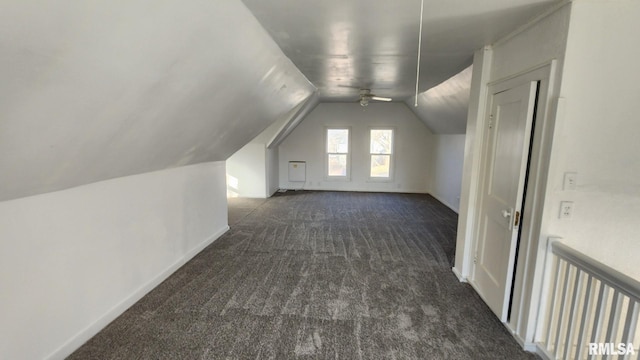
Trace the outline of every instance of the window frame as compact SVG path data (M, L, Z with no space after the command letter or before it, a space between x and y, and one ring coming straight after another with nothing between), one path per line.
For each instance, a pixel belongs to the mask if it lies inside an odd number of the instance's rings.
M373 182L393 182L395 178L394 174L396 158L395 153L396 153L395 148L397 133L396 128L391 126L377 126L373 127L369 127L368 136L367 148L368 158L368 164L367 168L368 174L368 181ZM372 130L391 130L391 145L389 154L383 153L375 153L371 152L372 136ZM389 155L389 177L375 177L371 176L371 169L372 157L376 155Z
M325 180L332 181L351 181L351 164L352 142L352 131L351 127L347 126L325 126L324 131L324 140L323 144L324 148L324 176ZM328 134L329 130L347 130L348 134L347 139L348 142L347 147L347 153L330 153L328 148L328 144L329 136ZM329 155L346 155L346 176L333 176L329 175Z

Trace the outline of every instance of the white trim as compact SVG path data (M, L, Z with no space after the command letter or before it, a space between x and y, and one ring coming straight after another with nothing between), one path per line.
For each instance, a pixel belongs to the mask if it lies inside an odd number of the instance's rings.
M516 86L521 85L529 81L538 81L547 80L551 83L550 79L555 69L556 60L552 59L514 74L509 75L492 81L487 84L488 87L493 87L498 92L504 91Z
M396 156L395 148L397 133L396 127L392 126L370 126L368 129L368 136L367 151L369 163L368 168L368 173L367 182L372 182L379 183L381 182L386 183L395 182L395 168ZM378 154L374 153L371 153L371 130L391 130L391 146L390 153L386 154L382 153ZM389 156L389 177L371 177L371 157L375 155L385 155Z
M316 108L320 101L318 90L315 90L308 98L302 101L305 103L293 114L287 122L281 126L276 133L266 145L266 149L272 149L280 145L289 135L306 117L310 113Z
M454 274L458 279L461 282L465 283L467 282L467 278L461 275L460 271L455 267L452 267L451 269Z
M558 241L562 239L561 237L553 236L549 236L547 239L544 252L538 255L538 263L542 272L541 289L549 289L552 276L553 261L550 258L549 254L551 254L551 243L554 241ZM546 318L547 311L549 308L549 298L547 293L541 290L538 295L538 304L535 321L536 325L533 340L536 341L540 340L540 335L543 334Z
M528 226L523 228L520 246L519 263L517 271L522 273L514 281L515 290L520 292L519 312L516 320L513 324L517 337L522 339L523 347L533 350L538 322L541 292L541 269L544 265L544 252L547 244L541 244L541 225L550 164L549 160L556 120L560 116L562 101L557 104L553 101L558 95L557 85L559 80L557 60L553 59L523 71L490 82L491 47L484 47L484 55L476 68L483 70L474 81L479 81L477 113L470 109L469 120L475 127L467 132L472 135L473 142L465 141L465 162L470 160L470 164L465 163L460 206L460 218L458 226L457 251L461 251L462 255L457 254L454 272L459 278L464 279L477 291L476 285L473 281L473 255L476 247L474 233L479 180L478 165L481 161L478 149L484 142L483 136L484 118L489 99L488 92L489 86L508 88L528 80L541 80L531 157L528 189L525 202L525 210ZM470 177L465 180L465 175Z
M181 258L172 264L154 278L143 285L128 296L93 323L88 326L75 335L65 343L46 357L44 359L64 359L75 351L138 301L165 280L183 265L219 238L231 228L227 225L216 232L211 236L188 252Z
M523 205L527 180L530 151L530 146L533 136L533 132L536 115L537 102L536 98L540 82L534 79L528 79L532 76L525 74L521 77L514 78L503 82L493 82L489 83L487 104L485 118L490 119L494 111L499 111L496 106L499 97L506 96L510 90L519 91L526 88L526 103L527 108L522 131L523 140L519 162L519 167L514 175L518 178L515 199L515 204L511 211L520 210ZM495 147L494 139L491 135L499 136L491 130L491 126L485 126L484 131L485 133L481 155L479 181L478 206L474 215L476 217L474 235L476 240L474 248L475 254L478 254L478 248L484 240L482 223L481 219L488 200L485 196L490 194L488 186L491 175L489 171L495 161L490 155ZM512 286L515 280L515 268L516 248L520 238L519 227L513 227L509 226L510 231L509 246L509 253L507 261L507 272L505 280L500 319L505 323L509 316L510 302L512 298ZM523 214L523 221L528 217ZM494 119L499 122L499 118Z
M351 165L352 143L352 126L325 126L324 135L323 153L324 159L324 179L329 182L336 181L340 182L341 181L347 182L351 181ZM328 150L328 130L348 130L348 144L346 153L330 153ZM328 171L329 171L328 164L328 157L330 154L341 155L346 155L347 158L346 163L346 176L329 176Z
M502 44L531 28L541 21L545 18L553 14L565 6L573 2L575 0L564 0L547 9L543 12L519 27L509 33L503 37L491 44L493 46L497 46Z
M596 279L605 284L610 288L630 298L635 302L640 302L640 281L618 271L599 261L580 252L565 244L559 240L553 239L550 243L551 252L564 261L579 269L586 274L592 275Z
M556 60L552 60L541 66L537 67L522 75L523 81L527 78L541 81L539 93L536 125L534 130L528 182L523 221L523 226L521 230L520 247L518 258L522 268L516 269L516 274L522 270L521 277L514 282L514 291L521 291L517 330L526 342L534 342L536 325L541 293L541 277L542 273L536 270L540 264L544 262L544 254L540 255L540 247L546 250L546 242L541 243L540 239L543 219L542 218L549 171L549 159L555 124L555 116L551 111L553 103L552 99L556 96L555 81L557 66Z
M277 188L269 194L268 195L266 198L269 198L273 196L273 195L281 190L280 188Z
M536 123L533 136L533 144L525 205L525 211L522 221L528 225L522 228L520 244L518 268L523 265L522 279L515 279L514 291L521 291L520 304L518 318L521 323L515 324L518 334L528 341L533 341L536 326L538 306L540 300L537 296L540 292L540 280L536 275L537 268L540 225L546 187L546 175L549 169L549 164L543 160L547 157L551 146L555 118L550 112L555 89L554 78L556 74L556 60L551 60L521 72L492 81L485 85L487 90L491 87L494 91L504 90L529 81L541 81L539 92ZM469 249L469 256L463 266L468 268L468 282L473 285L473 273L474 269L472 257L477 245L475 239L472 235L476 233L475 223L471 223L472 231L467 228L465 248ZM474 197L470 193L467 221L476 218L478 209L470 204L478 204L479 192L475 192ZM471 178L471 187L479 185L481 180L478 175ZM484 124L484 118L478 120L476 129L480 129ZM482 100L485 106L485 115L490 96ZM476 131L476 137L479 138L480 131ZM475 144L484 143L484 138Z
M425 194L429 195L429 193L423 189L411 188L389 189L350 189L333 188L329 187L319 186L305 186L304 191L319 191L342 192L348 192L371 193L394 193L417 194ZM330 181L323 184L324 185L331 186L334 181ZM284 190L295 190L293 189L281 189ZM334 182L341 182L338 180Z
M522 338L510 327L509 327L507 323L504 323L505 325L509 330L511 334L519 345L526 351L528 352L537 353L538 346L536 343L528 342L527 342Z
M462 259L459 268L463 277L468 278L473 277L473 259L475 251L475 240L474 236L475 224L475 214L479 189L480 155L482 149L485 123L485 112L488 96L488 83L491 75L492 53L491 47L486 46L480 50L483 56L474 56L474 61L481 60L477 67L474 62L474 70L476 75L472 78L472 92L477 81L479 87L478 92L478 102L476 110L470 108L467 121L468 125L474 123L474 129L467 128L468 135L465 139L465 164L463 168L463 179L460 197L460 216L457 230L458 234L456 241L457 251L462 251ZM465 165L470 159L471 165ZM468 184L465 180L468 175Z
M551 360L555 358L550 354L548 354L544 346L543 346L539 343L535 343L536 349L536 354L540 356L543 360Z

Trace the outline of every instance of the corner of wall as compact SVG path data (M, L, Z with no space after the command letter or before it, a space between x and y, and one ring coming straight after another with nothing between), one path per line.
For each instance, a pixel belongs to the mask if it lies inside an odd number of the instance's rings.
M461 274L461 273L455 266L451 269L452 271L456 277L460 282L467 282L467 278Z
M476 194L476 184L479 174L480 158L475 154L480 154L482 139L482 124L486 106L487 92L487 85L490 81L493 52L492 47L485 46L474 52L474 59L466 133L465 138L464 157L462 177L456 245L455 266L460 272L463 277L467 277L469 273L469 263L471 254L473 225Z

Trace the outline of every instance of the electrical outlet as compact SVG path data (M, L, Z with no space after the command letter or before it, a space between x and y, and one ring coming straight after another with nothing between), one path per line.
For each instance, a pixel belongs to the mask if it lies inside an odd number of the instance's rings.
M560 219L564 219L571 218L571 217L573 210L573 202L571 201L562 201L560 204L560 210L559 217Z
M564 190L575 190L576 186L577 178L577 173L573 172L567 172L564 174L563 189Z

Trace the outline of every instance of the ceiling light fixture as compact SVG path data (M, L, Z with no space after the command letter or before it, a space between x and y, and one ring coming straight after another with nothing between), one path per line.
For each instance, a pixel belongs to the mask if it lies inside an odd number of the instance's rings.
M422 35L423 19L424 4L424 0L421 0L420 20L419 29L418 53L417 56L417 71L416 75L415 96L415 101L414 106L417 107L418 105L419 83L420 66L421 52Z

